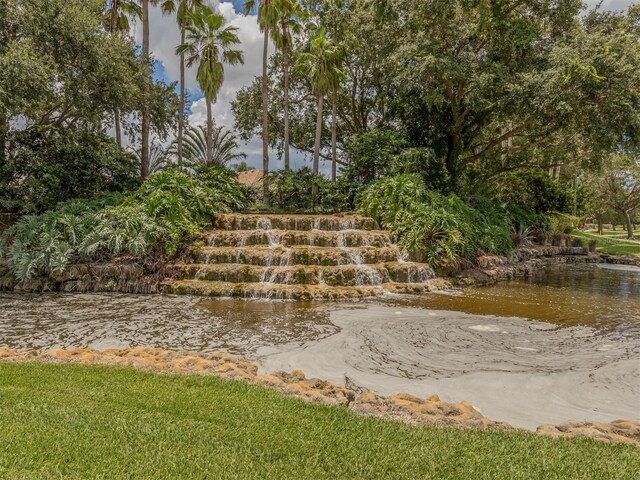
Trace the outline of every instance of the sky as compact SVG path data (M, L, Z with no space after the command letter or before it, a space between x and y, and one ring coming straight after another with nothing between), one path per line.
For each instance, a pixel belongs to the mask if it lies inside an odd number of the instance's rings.
M251 83L255 76L261 75L263 38L259 30L255 16L242 16L244 0L225 1L221 0L208 0L208 4L224 16L228 24L238 28L238 35L241 41L245 56L245 64L233 67L229 66L225 67L225 77L223 87L213 108L213 115L216 123L234 131L234 120L230 105L238 91ZM179 81L179 59L174 53L180 39L179 32L174 16L163 16L160 7L151 7L150 12L150 49L157 62L157 76L168 82ZM186 72L186 88L193 103L187 109L190 125L205 124L206 109L203 97L195 79L195 67ZM254 138L241 148L247 155L247 163L252 166L262 168L262 146L260 138ZM602 9L615 10L625 10L635 0L603 0ZM291 152L292 168L297 169L306 165L311 167L311 159L300 152ZM275 152L270 153L270 170L283 169L283 162L277 159ZM142 22L137 22L135 29L136 40L140 42L142 37ZM321 162L321 170L326 173L329 168L328 162ZM595 6L599 0L586 0L589 6ZM273 52L272 44L269 52Z

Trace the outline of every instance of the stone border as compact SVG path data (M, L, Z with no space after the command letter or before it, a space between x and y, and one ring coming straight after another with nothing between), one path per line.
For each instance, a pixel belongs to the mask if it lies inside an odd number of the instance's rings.
M568 247L534 246L536 247L521 248L514 250L509 257L494 255L489 255L477 257L472 266L450 276L456 286L486 285L502 281L528 277L544 267L555 265L580 264L611 264L635 266L640 266L640 257L626 256L613 256L589 252L587 248L577 247Z
M468 402L452 403L443 402L436 394L424 399L410 394L402 393L385 397L370 391L362 391L346 386L338 386L317 378L306 378L304 372L297 370L290 372L277 371L270 374L258 374L258 365L223 353L201 354L192 354L159 349L133 348L100 351L89 349L20 352L8 349L0 349L0 362L24 362L35 361L60 364L72 363L127 366L155 373L215 376L224 379L242 381L274 389L286 395L310 402L345 407L357 414L404 422L415 425L429 425L435 427L507 431L523 431L503 422L495 421L485 417ZM607 424L591 422L567 422L559 426L543 425L537 428L537 433L559 438L586 437L609 442L624 443L640 446L640 423L628 420L618 420Z

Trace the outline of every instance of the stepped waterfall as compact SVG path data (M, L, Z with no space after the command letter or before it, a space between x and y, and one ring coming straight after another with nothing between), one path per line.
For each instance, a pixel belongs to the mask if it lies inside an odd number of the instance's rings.
M429 265L408 261L394 242L389 232L376 229L376 224L372 219L356 215L278 215L228 214L215 217L214 228L204 233L202 241L192 245L188 261L170 265L169 272L174 280L167 283L165 290L170 293L221 297L263 298L307 300L321 298L329 299L369 297L390 293L421 293L440 289L442 285Z

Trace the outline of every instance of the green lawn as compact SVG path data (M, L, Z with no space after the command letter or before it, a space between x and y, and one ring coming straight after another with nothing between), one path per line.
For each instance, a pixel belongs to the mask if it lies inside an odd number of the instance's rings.
M572 237L582 239L585 241L585 245L592 240L597 240L597 251L605 254L614 255L640 255L640 242L634 242L622 239L615 238L611 238L611 235L600 235L596 233L579 231L575 230L571 235ZM620 234L620 232L611 232L614 233Z
M345 409L307 404L261 387L200 376L160 376L124 368L30 363L26 364L0 364L0 479L174 479L185 478L402 479L554 479L635 479L640 467L640 448L626 445L611 445L586 439L557 440L526 433L478 432L409 427L403 424L356 416Z
M627 233L626 228L620 228L620 227L616 230L603 230L603 235L606 236L615 237L619 237L623 239L627 237ZM640 238L640 230L634 230L634 234L635 236ZM588 232L591 233L596 233L594 232Z

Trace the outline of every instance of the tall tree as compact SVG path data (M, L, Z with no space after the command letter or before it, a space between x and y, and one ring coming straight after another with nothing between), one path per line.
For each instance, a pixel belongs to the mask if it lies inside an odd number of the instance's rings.
M592 176L588 183L596 201L598 208L607 207L621 215L625 222L629 239L634 239L634 229L633 225L634 215L640 208L640 159L636 159L626 154L614 154L604 163L602 171Z
M262 104L262 130L263 152L263 202L268 205L269 201L269 184L268 180L269 164L269 111L268 68L268 49L270 34L273 29L277 26L280 19L277 6L277 0L246 0L244 10L245 15L249 15L255 8L258 4L257 20L261 31L264 35L263 48L263 68L261 84Z
M190 67L198 63L196 79L205 95L207 111L207 164L213 163L212 150L213 130L212 105L218 94L224 79L224 64L235 65L244 63L243 51L232 48L240 43L235 27L225 26L224 16L216 13L209 7L199 7L189 14L189 23L186 28L186 41L175 49L178 55L186 55L186 65Z
M298 62L298 69L307 75L313 93L317 98L317 108L315 141L313 159L313 173L315 177L319 174L319 164L323 117L323 108L324 98L326 94L338 88L341 72L339 68L342 56L339 48L329 42L324 29L320 29L315 36L311 38L308 50L300 55ZM313 193L317 194L317 185L313 185Z
M296 0L276 0L276 7L280 17L278 23L272 32L272 36L274 43L282 52L282 67L284 82L284 89L283 93L284 99L284 168L287 172L290 168L290 147L289 132L290 128L289 107L290 100L289 96L290 84L290 58L293 45L293 34L299 34L302 30L302 25L300 21L304 16L304 12Z
M190 20L189 13L195 9L204 5L203 0L165 0L162 5L163 11L167 13L176 13L176 17L180 30L181 37L180 44L185 43L186 28ZM183 138L185 126L185 67L185 60L184 53L180 55L180 102L178 122L178 127L177 144L176 142L178 162L181 163L183 155Z
M129 32L130 26L129 17L141 18L142 12L140 6L133 0L106 0L105 27L112 35L124 35ZM114 124L116 141L122 148L122 131L120 109L115 107L114 112Z

